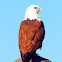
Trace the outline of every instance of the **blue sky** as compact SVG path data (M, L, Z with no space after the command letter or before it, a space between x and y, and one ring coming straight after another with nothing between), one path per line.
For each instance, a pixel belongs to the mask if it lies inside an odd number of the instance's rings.
M35 4L39 6L43 9L43 12L39 12L39 14L43 22L44 22L46 34L45 32L45 38L43 42L43 45L41 51L40 49L38 50L37 51L38 54L43 57L49 59L53 62L61 62L62 60L62 0L0 0L0 62L14 62L14 60L18 59L20 56L20 54L18 46L18 35L20 24L24 18L24 15L27 7L32 4Z

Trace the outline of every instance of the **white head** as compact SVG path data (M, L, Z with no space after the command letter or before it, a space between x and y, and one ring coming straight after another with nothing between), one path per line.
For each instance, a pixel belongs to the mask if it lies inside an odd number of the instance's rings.
M39 6L35 5L32 5L28 7L25 13L25 19L29 18L30 20L37 19L39 22L41 20L39 15L38 14L39 11L43 11L42 10Z

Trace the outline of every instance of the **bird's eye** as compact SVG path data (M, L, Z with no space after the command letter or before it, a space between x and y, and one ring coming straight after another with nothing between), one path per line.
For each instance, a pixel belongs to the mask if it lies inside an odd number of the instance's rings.
M34 9L37 9L37 7L34 7Z

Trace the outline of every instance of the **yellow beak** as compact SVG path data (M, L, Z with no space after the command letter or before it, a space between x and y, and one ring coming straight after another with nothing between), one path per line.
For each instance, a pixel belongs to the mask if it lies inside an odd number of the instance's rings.
M42 11L44 11L40 8L39 6L39 10Z

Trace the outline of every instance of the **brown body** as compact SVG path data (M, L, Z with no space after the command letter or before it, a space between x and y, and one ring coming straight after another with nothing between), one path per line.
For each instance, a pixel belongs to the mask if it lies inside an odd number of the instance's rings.
M20 26L19 33L19 49L22 55L22 56L28 52L31 53L34 51L36 51L36 49L38 49L42 46L42 42L44 38L45 32L43 22L41 21L35 20L37 19L33 20L28 19L23 21L22 21Z

